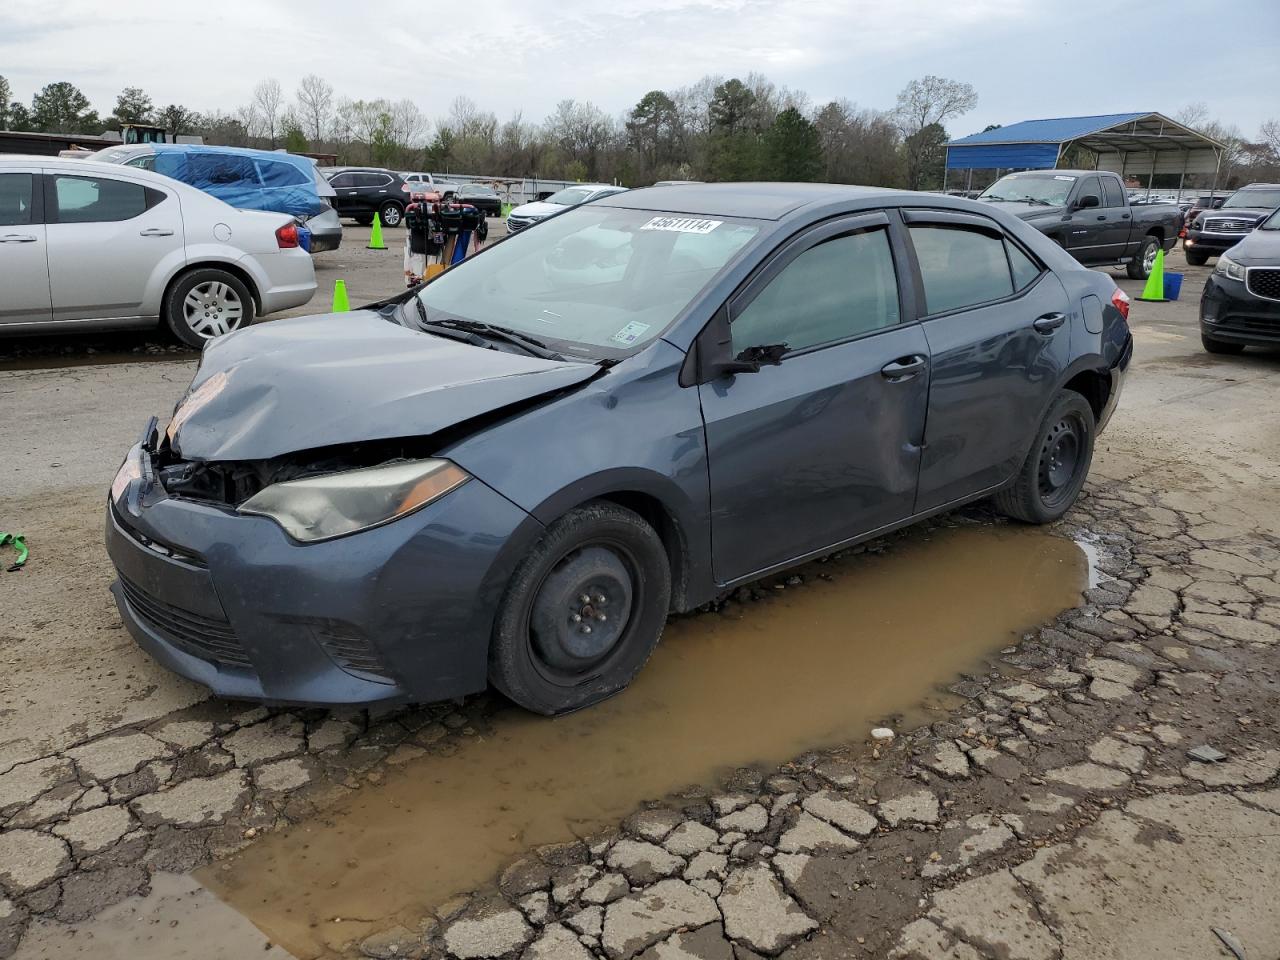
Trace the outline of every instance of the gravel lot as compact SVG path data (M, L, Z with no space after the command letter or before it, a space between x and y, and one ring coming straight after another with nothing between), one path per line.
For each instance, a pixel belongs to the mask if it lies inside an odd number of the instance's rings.
M572 803L560 811L555 840L516 837L499 870L442 904L424 896L387 914L284 917L251 896L296 837L322 857L330 844L349 843L358 862L370 802L383 797L431 816L432 788L406 800L394 790L410 777L432 784L497 741L562 724L519 716L488 697L379 715L270 710L208 699L137 652L112 611L100 531L102 496L121 454L150 412L165 415L187 383L193 362L181 353L126 363L138 341L123 336L12 350L20 369L0 369L2 528L27 532L33 554L27 571L0 575L6 614L0 637L0 957L409 956L744 960L752 956L950 958L1230 957L1229 940L1258 958L1280 955L1280 663L1280 352L1213 358L1201 351L1194 317L1206 268L1186 268L1181 302L1133 305L1136 358L1120 409L1098 448L1091 485L1058 532L1091 539L1102 579L1075 605L1013 642L993 635L988 655L951 677L945 697L919 690L913 702L883 703L841 739L748 765L633 797L631 812L583 829ZM399 251L364 251L360 228L348 228L344 250L316 257L323 290L306 313L326 309L332 279L345 278L356 304L400 289ZM677 754L722 725L748 724L763 696L753 693L680 729L643 724L640 699L612 708L630 738L661 729L661 748ZM980 507L840 561L853 573L939 551L949 526L988 530L992 520ZM782 605L800 618L828 585L817 565L735 604L744 625L768 623ZM886 682L887 665L871 662L846 685L851 700ZM682 643L713 629L724 610L683 620ZM1186 751L1206 743L1227 754L1218 764L1191 759ZM287 878L302 887L322 871L304 865ZM871 740L871 727L892 726L892 740Z

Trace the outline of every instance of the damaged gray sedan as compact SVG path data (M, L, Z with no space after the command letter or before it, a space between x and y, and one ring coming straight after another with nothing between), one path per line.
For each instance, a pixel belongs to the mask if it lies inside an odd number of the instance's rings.
M192 386L166 426L150 422L122 465L109 496L106 532L120 614L137 641L161 663L227 697L316 704L443 700L494 685L518 703L548 715L582 707L625 688L655 648L669 612L690 610L741 584L975 499L990 496L1009 515L1035 523L1060 518L1084 484L1096 436L1114 409L1131 352L1125 295L1020 221L988 206L940 196L810 184L719 184L634 190L569 211L510 238L405 295L348 314L283 320L235 333L208 345Z

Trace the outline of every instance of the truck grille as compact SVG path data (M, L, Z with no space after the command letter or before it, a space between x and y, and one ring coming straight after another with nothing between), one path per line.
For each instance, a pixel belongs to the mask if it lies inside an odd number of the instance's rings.
M126 601L141 620L172 643L194 656L215 663L238 667L252 667L251 663L229 622L224 619L210 618L172 605L148 593L137 585L121 576L120 583Z
M1206 218L1204 229L1212 232L1229 233L1242 233L1251 231L1256 223L1255 219L1229 218L1219 217L1215 218Z
M1280 301L1280 268L1249 268L1246 273L1246 289L1253 295L1264 299Z

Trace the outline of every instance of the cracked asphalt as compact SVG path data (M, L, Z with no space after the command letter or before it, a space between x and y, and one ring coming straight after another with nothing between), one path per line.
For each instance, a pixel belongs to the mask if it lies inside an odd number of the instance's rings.
M29 570L0 576L6 617L0 631L0 957L338 956L644 960L875 957L923 960L1228 957L1280 956L1280 455L1280 352L1214 358L1200 352L1194 307L1206 270L1187 267L1181 303L1134 304L1135 362L1121 407L1097 451L1093 480L1059 531L1091 542L1098 581L1071 607L953 679L945 700L922 716L907 703L881 721L895 736L873 739L868 728L779 764L741 767L662 797L636 796L634 812L614 825L527 850L471 892L383 917L326 917L309 940L274 938L270 904L243 904L219 882L269 834L342 825L352 796L382 789L388 778L468 749L510 722L489 697L382 714L278 710L210 700L141 656L116 622L105 592L110 575L98 532L104 487L146 413L167 411L191 374L186 360L0 372L4 493L0 526L23 528L33 547ZM916 531L875 547L890 554L930 535ZM1194 759L1187 751L1207 744L1225 755L1218 761ZM978 526L991 521L980 507L961 518ZM782 583L802 601L810 582ZM877 681L851 677L848 696Z

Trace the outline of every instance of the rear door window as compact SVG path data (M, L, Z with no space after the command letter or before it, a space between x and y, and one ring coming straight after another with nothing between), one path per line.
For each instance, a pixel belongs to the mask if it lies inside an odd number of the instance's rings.
M313 182L303 171L289 163L271 160L259 160L254 161L260 178L263 184L268 187L282 187L304 185Z
M1108 207L1122 207L1126 206L1124 194L1119 182L1116 179L1109 177L1102 178L1104 193L1102 201L1103 206Z
M369 173L359 173L354 175L355 181L355 185L359 187L384 187L392 183L391 178L383 174Z
M103 177L52 175L53 210L49 222L62 223L114 222L129 220L142 214L149 206L148 191L140 184Z
M260 182L253 161L248 157L229 155L194 153L188 157L188 167L191 185L202 188L212 186L259 186Z
M1042 269L1040 265L1015 244L1006 239L1005 243L1008 255L1015 290L1020 291L1028 287L1040 276Z
M30 173L0 173L0 226L11 226L30 225L33 220L33 205L34 175Z
M736 356L751 347L782 345L793 351L840 341L900 322L896 275L886 228L880 228L849 233L821 242L799 254L744 308L736 312L731 325L732 350Z
M937 314L973 306L1011 296L1014 290L1004 241L998 236L978 229L954 225L910 224L909 233L919 264L929 314Z

